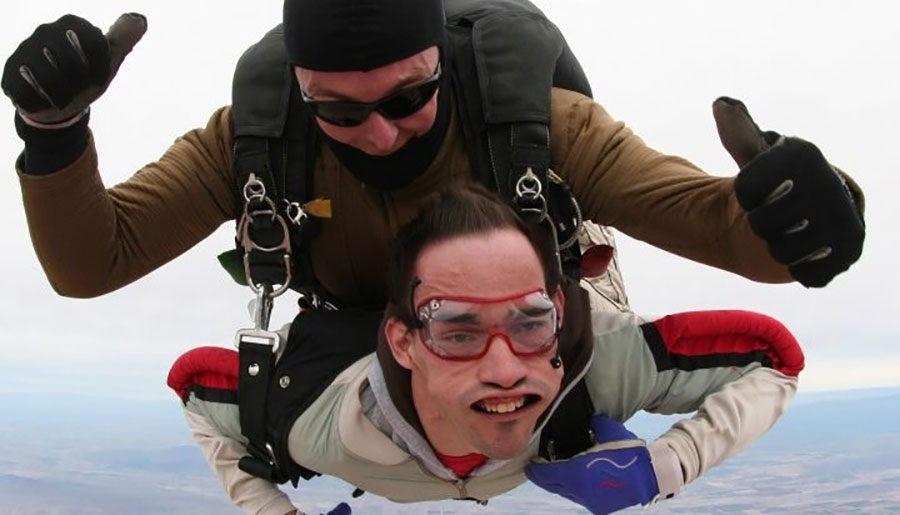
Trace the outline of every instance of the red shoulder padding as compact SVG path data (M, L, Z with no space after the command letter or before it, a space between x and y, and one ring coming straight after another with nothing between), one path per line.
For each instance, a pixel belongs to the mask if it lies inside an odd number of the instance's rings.
M797 376L804 366L804 356L798 342L785 326L773 318L754 312L734 310L707 311L689 312L667 316L658 320L654 324L660 334L669 353L690 357L731 354L748 354L762 350L771 361L771 367L789 376Z
M239 353L233 350L217 347L201 347L186 352L177 359L170 370L167 379L167 385L175 391L182 400L187 398L189 388L194 385L217 389L232 390L236 391L238 387L239 363Z

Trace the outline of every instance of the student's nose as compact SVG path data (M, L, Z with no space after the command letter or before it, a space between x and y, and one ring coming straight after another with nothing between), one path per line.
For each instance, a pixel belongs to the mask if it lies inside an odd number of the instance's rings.
M360 127L360 129L366 131L366 138L373 149L379 152L387 152L393 149L397 141L399 134L399 129L393 121L386 118L378 112L373 111L368 118Z
M527 367L520 357L512 352L511 344L506 336L501 334L491 335L487 343L488 347L486 353L481 359L479 365L479 380L484 383L495 385L502 388L513 388L528 375Z

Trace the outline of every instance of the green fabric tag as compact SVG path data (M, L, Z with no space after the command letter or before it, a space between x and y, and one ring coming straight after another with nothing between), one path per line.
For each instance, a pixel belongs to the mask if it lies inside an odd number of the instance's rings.
M232 249L218 255L218 261L236 283L242 286L248 286L247 282L241 254L237 249Z

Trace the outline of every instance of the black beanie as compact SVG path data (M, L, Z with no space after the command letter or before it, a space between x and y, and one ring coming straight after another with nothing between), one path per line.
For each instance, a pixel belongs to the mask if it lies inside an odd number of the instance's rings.
M432 46L440 46L443 40L444 28L444 14L442 0L284 0L283 22L287 55L292 64L316 71L367 71L406 58Z

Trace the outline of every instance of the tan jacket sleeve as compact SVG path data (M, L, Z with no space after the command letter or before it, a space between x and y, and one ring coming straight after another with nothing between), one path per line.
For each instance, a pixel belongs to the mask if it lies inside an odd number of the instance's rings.
M740 207L734 195L733 177L716 177L708 175L684 159L661 154L648 147L621 122L613 120L601 106L579 94L554 88L552 100L551 145L554 156L554 168L571 186L585 216L599 224L612 226L633 237L678 255L762 282L792 282L788 269L770 258L765 242L752 233L744 211Z
M238 465L239 459L247 454L246 446L237 440L226 436L202 415L185 409L184 412L191 434L229 498L248 515L282 515L293 512L295 508L287 496L272 483L263 479L252 476L239 469Z
M691 482L704 472L745 449L769 430L784 412L796 393L798 381L797 377L790 377L772 369L761 367L751 371L725 386L720 390L707 396L694 416L677 422L663 435L648 446L657 477L661 500L678 493L682 486Z
M147 165L126 181L109 189L105 189L98 170L98 161L93 138L82 156L72 164L53 174L41 176L28 175L18 170L27 219L34 248L52 286L59 294L75 297L93 297L112 291L143 276L184 252L209 235L224 222L234 218L237 207L234 176L231 167L232 128L229 108L222 108L213 115L205 128L192 131L179 138L158 161Z

